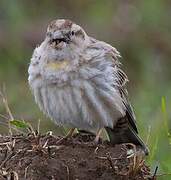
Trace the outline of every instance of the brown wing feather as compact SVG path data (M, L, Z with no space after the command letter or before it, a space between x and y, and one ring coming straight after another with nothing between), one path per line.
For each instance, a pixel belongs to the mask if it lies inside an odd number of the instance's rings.
M115 74L117 78L116 77L116 82L114 84L115 86L118 90L121 96L126 109L126 116L128 120L129 125L134 129L137 134L138 132L136 125L136 120L135 115L133 111L132 107L128 99L128 94L126 88L126 83L128 82L128 78L127 76L120 67L121 63L116 63L115 62L116 70ZM115 59L117 58L115 55ZM114 51L113 53L115 53ZM118 59L117 60L118 62Z
M116 89L118 89L119 92L122 98L123 102L124 106L125 105L127 120L128 118L128 124L134 129L137 134L138 132L136 125L136 121L134 113L132 108L129 102L128 98L128 94L126 88L126 83L128 82L128 78L127 76L120 67L121 65L120 61L117 59L121 57L120 53L113 47L105 42L99 41L93 38L91 38L91 48L97 48L102 50L106 52L105 53L106 58L109 58L108 61L110 58L113 63L113 66L115 70L114 73L115 78L116 76L114 83L113 83Z

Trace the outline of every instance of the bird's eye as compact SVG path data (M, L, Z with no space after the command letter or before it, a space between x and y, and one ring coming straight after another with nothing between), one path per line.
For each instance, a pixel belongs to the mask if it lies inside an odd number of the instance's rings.
M71 31L71 32L72 37L75 33L74 31Z
M47 32L46 35L47 36L52 37L52 33L51 32Z

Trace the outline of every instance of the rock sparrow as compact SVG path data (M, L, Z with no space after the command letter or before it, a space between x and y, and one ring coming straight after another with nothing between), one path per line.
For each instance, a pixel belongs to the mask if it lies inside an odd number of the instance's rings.
M51 22L47 29L46 37L39 47L35 48L28 71L29 72L29 76L28 80L36 101L42 111L59 125L67 125L72 127L71 135L74 127L98 134L100 134L100 129L105 128L109 136L110 141L114 144L119 143L133 143L141 146L146 154L148 153L148 149L141 139L139 138L135 120L135 116L130 104L127 99L127 93L125 85L128 79L125 73L121 70L119 61L120 53L112 46L102 41L97 40L87 35L83 28L69 20L59 19Z

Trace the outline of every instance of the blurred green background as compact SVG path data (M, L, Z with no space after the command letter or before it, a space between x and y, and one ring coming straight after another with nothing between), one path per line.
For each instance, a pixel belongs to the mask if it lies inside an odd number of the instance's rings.
M9 105L13 114L16 119L24 119L36 127L38 123L38 119L41 119L40 128L42 132L52 130L57 133L62 133L63 129L57 127L46 117L40 112L29 89L27 81L28 75L27 70L32 53L36 45L40 44L44 37L47 25L51 20L59 18L67 18L72 20L79 24L86 30L88 34L98 39L108 42L114 46L121 52L122 57L123 68L128 75L130 81L128 87L131 101L137 117L137 122L140 133L144 140L148 139L148 145L151 151L151 155L147 158L151 167L154 169L156 165L159 165L159 173L171 173L171 138L169 133L171 125L171 69L171 7L171 1L167 0L152 0L148 1L134 0L88 0L84 1L78 0L67 0L63 1L59 0L39 0L35 1L17 0L10 1L6 0L0 0L0 87L5 83ZM4 106L0 100L0 114L5 114ZM1 133L7 132L8 127L1 124ZM160 179L171 179L171 176L161 176ZM0 122L5 123L4 119L0 117Z

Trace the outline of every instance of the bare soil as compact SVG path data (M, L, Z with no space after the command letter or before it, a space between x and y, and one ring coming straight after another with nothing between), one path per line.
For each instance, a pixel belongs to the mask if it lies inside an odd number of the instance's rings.
M59 141L62 138L48 134L46 135L37 135L33 134L25 135L16 135L11 137L7 136L0 136L0 180L49 180L116 180L139 179L137 180L146 179L154 179L151 176L149 167L144 164L144 158L134 145L130 144L123 144L112 146L108 141L100 142L98 145L93 142L95 136L86 133L76 134L73 137ZM136 155L130 153L134 150L137 151Z

